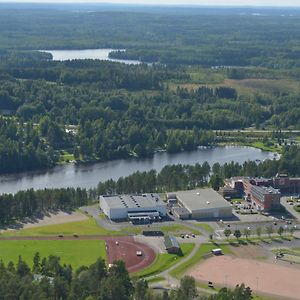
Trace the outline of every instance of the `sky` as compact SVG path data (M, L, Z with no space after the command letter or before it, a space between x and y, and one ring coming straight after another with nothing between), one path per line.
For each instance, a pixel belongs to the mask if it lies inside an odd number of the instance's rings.
M60 3L115 3L113 4L119 3L126 4L124 3L133 4L150 4L154 5L158 4L163 5L172 5L176 4L185 5L197 5L222 6L226 5L233 6L295 6L293 7L300 6L300 0L0 0L0 2L12 3L17 2L23 3L26 2L49 3L53 2L56 3L62 2Z

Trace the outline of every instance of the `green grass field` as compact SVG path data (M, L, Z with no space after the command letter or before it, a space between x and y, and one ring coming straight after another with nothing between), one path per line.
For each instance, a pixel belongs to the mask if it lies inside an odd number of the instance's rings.
M87 220L81 221L61 224L44 226L27 229L12 231L6 232L0 236L57 236L58 234L62 234L68 236L70 236L76 233L79 235L101 235L105 236L116 235L120 236L121 235L125 235L120 231L110 231L100 227L97 225L95 220L91 218Z
M180 256L172 254L158 254L155 260L152 265L151 265L146 269L142 271L135 273L134 273L133 277L135 278L139 277L140 278L146 277L153 276L162 272L168 269L174 265L178 263L185 257L190 254L193 249L196 245L191 243L187 243L185 244L181 244L181 248L184 256Z
M106 258L105 242L100 240L84 240L66 241L62 240L56 241L8 241L0 240L0 257L6 264L10 261L17 263L19 255L31 266L32 266L33 257L36 252L40 253L41 257L46 257L50 255L55 255L61 257L61 263L70 264L74 270L83 265L88 266L96 261L99 257Z
M190 234L192 233L197 235L201 235L201 232L197 230L193 230L187 226L179 224L169 225L153 224L149 227L145 226L127 226L122 228L122 232L125 234L133 234L137 235L138 234L142 234L143 230L158 230L162 231L166 234L170 234L172 235L179 236L182 234Z
M181 234L188 234L192 233L198 235L202 234L198 230L194 230L184 225L176 224L173 225L169 225L161 226L160 229L162 231L165 233L169 234L173 234L177 236L178 236Z
M212 244L202 244L196 254L191 258L183 264L182 264L170 272L170 275L176 278L179 278L191 268L204 259L204 256L210 254L212 250L216 248L220 248L222 249L224 254L230 254L231 252L228 246L224 245L220 246L216 246Z
M66 162L74 161L75 159L73 154L68 152L69 151L61 151L60 153L60 157L59 159L60 163L68 163Z
M198 222L200 223L194 223L192 224L200 228L201 229L202 229L209 233L213 233L214 231L213 227L210 225L206 223L202 223Z

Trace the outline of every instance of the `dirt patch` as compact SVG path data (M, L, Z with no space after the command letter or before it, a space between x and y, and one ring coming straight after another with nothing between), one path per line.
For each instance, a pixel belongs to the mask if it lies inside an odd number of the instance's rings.
M219 256L208 259L193 270L189 274L198 280L206 282L211 281L216 285L233 287L239 284L243 283L254 291L260 293L268 295L274 295L280 297L280 299L300 299L300 287L299 283L300 273L300 269L291 268L284 266L251 260L236 258L229 256Z
M256 259L266 259L271 256L273 257L272 253L261 247L252 245L247 245L243 246L241 245L238 247L230 247L231 252L237 257L239 258Z
M119 238L105 238L106 242L106 246L108 261L110 264L117 260L124 260L127 268L129 272L136 272L144 269L153 263L155 259L156 255L153 249L146 245L135 241L133 237L121 237ZM137 256L137 251L140 251L142 254L142 256Z
M67 223L87 220L89 218L83 214L79 212L74 212L66 213L68 212L57 211L59 212L52 213L48 213L37 218L33 219L28 219L27 221L18 223L13 226L10 228L3 230L0 231L2 233L13 230L20 229L27 229L37 227L52 225Z

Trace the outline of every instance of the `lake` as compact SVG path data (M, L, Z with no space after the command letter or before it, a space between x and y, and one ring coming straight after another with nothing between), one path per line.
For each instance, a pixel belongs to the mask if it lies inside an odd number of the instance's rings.
M116 51L126 51L122 49L85 49L83 50L40 50L40 52L42 52L51 53L54 61L63 61L79 59L84 59L103 60L123 63L128 64L141 64L141 62L137 60L131 60L113 59L109 57L109 53Z
M20 190L25 190L31 188L36 189L53 188L74 187L89 188L96 187L99 181L104 181L110 179L116 180L120 177L129 175L137 171L148 171L152 169L159 171L166 165L177 164L186 164L193 165L197 163L202 163L206 161L212 166L216 162L222 164L233 161L239 163L243 163L248 160L259 160L274 159L274 154L270 152L264 152L256 148L235 146L227 146L225 147L217 147L209 149L200 149L190 152L183 152L176 154L169 154L165 152L156 153L153 158L141 159L118 160L87 165L68 164L63 166L58 166L48 171L31 172L0 176L0 193L15 193Z

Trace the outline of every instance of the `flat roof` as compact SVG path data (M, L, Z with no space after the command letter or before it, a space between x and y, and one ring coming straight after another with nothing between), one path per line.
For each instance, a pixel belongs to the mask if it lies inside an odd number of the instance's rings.
M176 193L178 200L191 212L198 210L201 210L213 208L222 208L231 207L231 204L226 201L221 195L214 190L209 188L204 188L206 189L200 189L185 191L180 191Z
M154 193L150 194L128 195L102 195L100 198L104 199L109 207L112 208L125 208L129 210L131 209L142 208L152 208L158 206L162 206L166 204L163 202L158 194L152 194Z
M165 240L164 242L167 250L168 249L173 248L173 247L176 248L180 249L180 246L175 236L165 236Z
M191 214L191 213L187 208L183 207L174 207L173 210L176 214L180 216L183 215Z
M252 185L252 189L264 195L275 194L281 194L279 190L272 187L268 187Z

